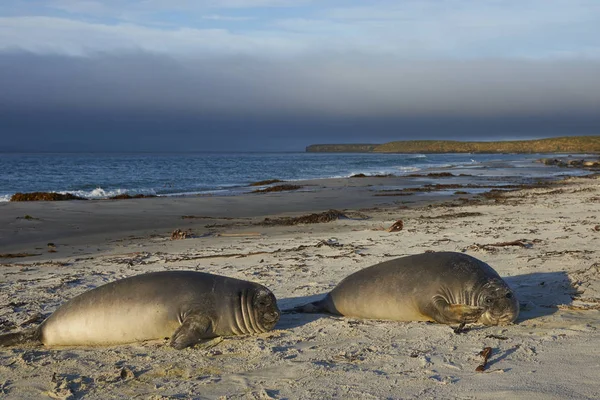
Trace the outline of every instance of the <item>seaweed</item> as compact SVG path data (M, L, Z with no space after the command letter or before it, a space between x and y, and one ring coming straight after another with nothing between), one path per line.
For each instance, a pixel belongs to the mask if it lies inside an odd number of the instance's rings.
M331 210L320 213L315 213L307 215L296 217L284 217L272 219L270 218L265 218L261 224L270 226L277 225L283 225L288 226L302 224L323 223L327 223L342 218L348 218L347 215L337 210Z
M284 181L277 179L270 179L268 180L264 180L251 183L247 186L262 186L269 185L275 183L279 183L284 182Z
M87 199L68 193L63 194L59 193L51 192L36 192L24 193L18 192L11 196L10 200L15 202L20 201L55 201L78 200L87 200Z
M140 194L132 195L125 193L113 196L108 199L113 200L133 199L145 198L152 198L157 197L156 195Z
M278 185L270 187L268 187L264 189L258 189L251 192L254 193L262 193L275 192L286 191L297 190L303 187L298 185L285 184L283 185Z

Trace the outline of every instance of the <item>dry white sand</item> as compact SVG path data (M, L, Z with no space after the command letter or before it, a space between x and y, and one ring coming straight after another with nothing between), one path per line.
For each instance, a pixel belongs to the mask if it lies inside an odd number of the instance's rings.
M182 230L192 226L197 237L170 241L169 224L152 226L132 238L129 231L111 231L110 224L96 232L87 224L81 237L69 234L69 224L94 223L96 206L77 202L2 205L3 217L12 224L0 226L0 238L7 239L0 253L15 250L42 254L34 257L0 259L0 331L32 326L68 299L106 282L149 271L187 269L210 272L258 282L272 288L282 309L315 300L352 272L391 258L428 251L464 251L492 265L515 290L523 308L517 324L503 327L476 327L463 334L456 334L446 325L351 319L320 314L284 314L275 330L264 335L227 338L210 349L173 350L162 341L101 348L14 347L0 349L0 397L7 398L204 398L307 399L330 398L392 398L535 399L598 398L600 391L600 178L569 179L555 187L509 192L496 201L405 208L399 205L360 210L370 219L342 219L330 223L267 227L253 224L262 219L260 209L249 219L181 220L180 215L197 214L190 199L106 202L111 207L134 207L148 218L163 218L166 212ZM322 191L325 201L307 204L300 193L254 196L272 212L321 211L336 205L334 196ZM212 210L221 216L238 217L244 215L242 198L199 200L234 203L235 207ZM484 373L474 371L481 362L480 352L487 345L494 350ZM48 231L57 236L56 253L49 253L39 243L49 240ZM298 205L298 210L276 208L277 197ZM404 223L403 231L391 233L384 230L400 218ZM521 239L525 246L484 246ZM337 195L347 196L353 189L340 187ZM41 220L15 220L26 213ZM89 216L88 220L68 216L75 212ZM7 240L18 231L23 241ZM323 243L332 238L337 239L338 247ZM62 226L53 230L51 220ZM409 200L402 196L388 201Z

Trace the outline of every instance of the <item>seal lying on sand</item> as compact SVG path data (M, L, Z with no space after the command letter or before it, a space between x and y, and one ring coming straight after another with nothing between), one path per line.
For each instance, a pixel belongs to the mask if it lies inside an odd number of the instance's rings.
M280 314L275 297L270 290L259 284L227 277L194 271L164 271L133 276L104 285L77 296L60 307L37 328L0 336L0 346L8 346L21 343L36 342L49 346L105 345L126 343L171 337L170 345L178 350L195 344L202 340L223 336L263 333L272 329L279 319Z
M342 280L323 300L294 308L295 312L327 312L340 315L371 319L383 319L401 321L433 321L445 324L460 323L480 323L486 325L495 325L512 323L517 318L519 311L519 304L514 294L508 286L490 266L479 260L466 254L453 252L439 252L413 255L383 262L356 272Z

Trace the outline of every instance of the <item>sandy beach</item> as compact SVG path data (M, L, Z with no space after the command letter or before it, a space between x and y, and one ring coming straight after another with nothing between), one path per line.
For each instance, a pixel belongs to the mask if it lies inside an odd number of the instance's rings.
M124 277L152 271L181 269L204 271L257 282L271 288L283 309L318 299L348 274L382 261L426 251L462 251L489 263L514 289L521 304L521 314L515 325L496 327L473 326L467 333L455 334L450 326L419 322L406 323L346 318L320 314L284 314L274 330L263 335L226 338L214 347L174 350L163 341L97 348L12 347L0 349L0 398L107 398L306 399L329 398L366 399L388 398L535 399L596 399L600 390L600 329L600 175L591 175L484 197L471 194L434 195L428 192L407 194L393 189L398 178L353 178L303 182L301 191L222 197L196 197L54 202L0 203L0 254L24 256L0 258L0 333L36 325L67 300L94 287ZM283 225L278 218L340 210L347 217L325 223ZM493 349L485 372L476 372L485 346ZM184 240L170 240L175 228L188 233ZM386 230L399 219L404 229L393 233ZM427 183L426 179L414 178L415 187Z

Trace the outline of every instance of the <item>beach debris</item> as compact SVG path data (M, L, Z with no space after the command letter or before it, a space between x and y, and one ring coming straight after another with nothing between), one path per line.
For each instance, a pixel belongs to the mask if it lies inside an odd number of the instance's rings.
M87 199L68 193L63 194L59 193L51 192L38 192L24 193L18 192L11 196L10 201L54 201L77 200L87 200Z
M312 247L320 247L324 245L320 242L314 245L301 245L291 248L281 248L271 251L257 251L244 253L208 254L188 254L172 256L164 256L161 261L165 263L203 259L220 258L242 258L259 255L286 253L292 253L302 251ZM356 248L351 245L345 245L351 248L350 249L347 254L327 256L329 258L337 258L346 257L354 252ZM153 263L157 261L147 262L149 263Z
M29 257L42 255L39 253L0 253L0 258L16 258Z
M344 246L340 243L339 242L337 238L330 238L326 240L321 240L317 245L317 247L320 247L324 245L331 247L340 247Z
M319 213L315 213L298 217L291 217L269 218L265 218L261 224L262 225L274 226L275 225L283 225L288 226L300 224L321 223L325 223L333 221L342 218L348 218L347 215L337 210L332 209L325 212Z
M420 218L427 219L446 219L459 218L463 218L479 216L483 216L485 214L478 212L461 212L459 213L454 213L444 214L436 216L425 216L421 215Z
M483 363L476 367L475 371L478 372L483 372L485 369L487 365L488 360L492 353L492 348L490 347L486 347L479 353L483 358Z
M530 248L533 246L533 242L529 240L525 239L520 239L512 241L496 243L485 245L488 246L500 247L513 246L517 246L525 248Z
M395 175L391 174L381 174L371 175L367 175L363 173L359 173L357 174L351 175L350 178L381 178L392 177Z
M121 367L118 373L118 376L120 380L126 381L135 378L135 375L132 370L126 367Z
M403 222L402 220L398 220L392 224L387 230L387 232L397 232L402 230L403 228Z
M28 215L26 215L22 217L18 217L15 219L21 220L19 219L30 220L40 220L40 218L36 218L32 216L27 214Z
M600 232L600 225L595 225L593 228L594 231L599 232Z
M53 243L51 242L47 244L48 250L48 252L52 253L56 252L56 245Z
M406 176L408 177L438 177L436 178L443 177L453 177L457 176L449 172L435 172L433 173L429 173L425 175L421 174L410 174Z
M191 236L191 232L187 231L182 231L181 229L177 229L173 231L171 235L171 240L179 240L189 238L187 237Z
M380 197L389 196L389 197L396 196L409 196L413 194L413 192L395 191L391 191L383 190L379 192L374 194L374 196L382 196Z
M249 184L249 186L262 186L269 185L275 183L280 183L284 182L284 181L277 179L268 179L270 180L265 180L254 182Z
M301 188L303 186L287 184L282 184L284 185L278 185L269 187L262 189L257 189L251 192L254 193L264 193L273 192L288 191L297 190Z
M533 244L537 241L531 241L527 239L520 239L518 240L487 244L478 244L476 243L465 248L461 251L465 252L468 250L479 251L477 250L495 251L497 247L503 247L516 246L529 249L533 247Z
M145 252L136 252L132 253L126 254L116 257L106 259L107 262L111 263L131 266L140 265L146 265L153 264L159 262L160 258L158 257L160 253L154 253L156 254Z
M505 195L510 191L507 190L497 189L493 189L487 192L481 193L480 192L479 196L489 200L494 200L496 203L505 202L507 199Z
M500 340L508 340L508 337L494 334L493 334L486 335L486 338L490 338Z

